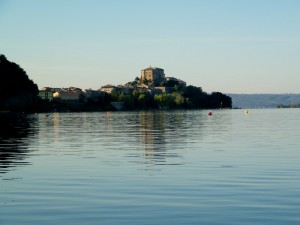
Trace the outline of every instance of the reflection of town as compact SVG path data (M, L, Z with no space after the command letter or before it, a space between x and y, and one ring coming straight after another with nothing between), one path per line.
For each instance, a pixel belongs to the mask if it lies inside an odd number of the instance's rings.
M59 130L60 124L59 126L60 118L60 113L53 113L53 126L54 130L53 128L54 132L53 130L54 134L54 140L57 140L58 139L60 135Z
M171 152L167 152L169 147L165 147L170 143L170 139L166 138L167 132L171 132L167 126L170 121L168 117L168 111L144 111L140 112L141 134L141 142L143 146L144 153L143 155L148 159L152 159L155 164L160 163L166 164L167 160L172 157L179 157L178 153ZM173 149L169 149L170 151Z
M155 151L160 151L160 152L165 149L165 138L164 134L165 130L165 115L164 111L158 112L156 113L144 111L140 113L141 129L141 142L145 145L144 149L146 150L145 155L155 155Z

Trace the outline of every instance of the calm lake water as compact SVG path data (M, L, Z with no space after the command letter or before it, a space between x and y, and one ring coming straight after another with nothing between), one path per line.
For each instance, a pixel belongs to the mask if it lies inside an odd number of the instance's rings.
M183 224L230 225L239 224L283 225L300 224L300 109L261 109L251 110L246 115L243 110L215 110L212 116L208 116L208 111L163 111L92 113L61 113L26 115L0 115L0 225L6 225L109 224L148 225L169 224Z

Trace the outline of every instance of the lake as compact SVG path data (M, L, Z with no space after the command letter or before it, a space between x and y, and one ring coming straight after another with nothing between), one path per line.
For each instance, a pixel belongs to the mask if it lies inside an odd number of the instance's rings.
M212 116L208 116L208 111L183 111L100 112L90 113L58 113L23 115L0 114L0 225L43 225L70 224L74 225L119 224L133 225L184 224L226 225L243 224L267 225L300 224L300 109L253 109L246 113L242 110L214 110Z

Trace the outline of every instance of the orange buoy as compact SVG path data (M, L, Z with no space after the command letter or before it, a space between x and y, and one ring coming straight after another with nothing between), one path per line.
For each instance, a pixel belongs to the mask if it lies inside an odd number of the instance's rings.
M212 112L208 112L208 116L212 116Z

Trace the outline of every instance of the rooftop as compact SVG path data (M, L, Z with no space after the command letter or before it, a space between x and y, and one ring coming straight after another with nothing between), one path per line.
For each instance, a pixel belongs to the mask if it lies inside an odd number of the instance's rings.
M144 69L141 71L146 70L154 70L158 69L159 70L163 70L163 69L156 67L150 67L152 66L149 67Z

